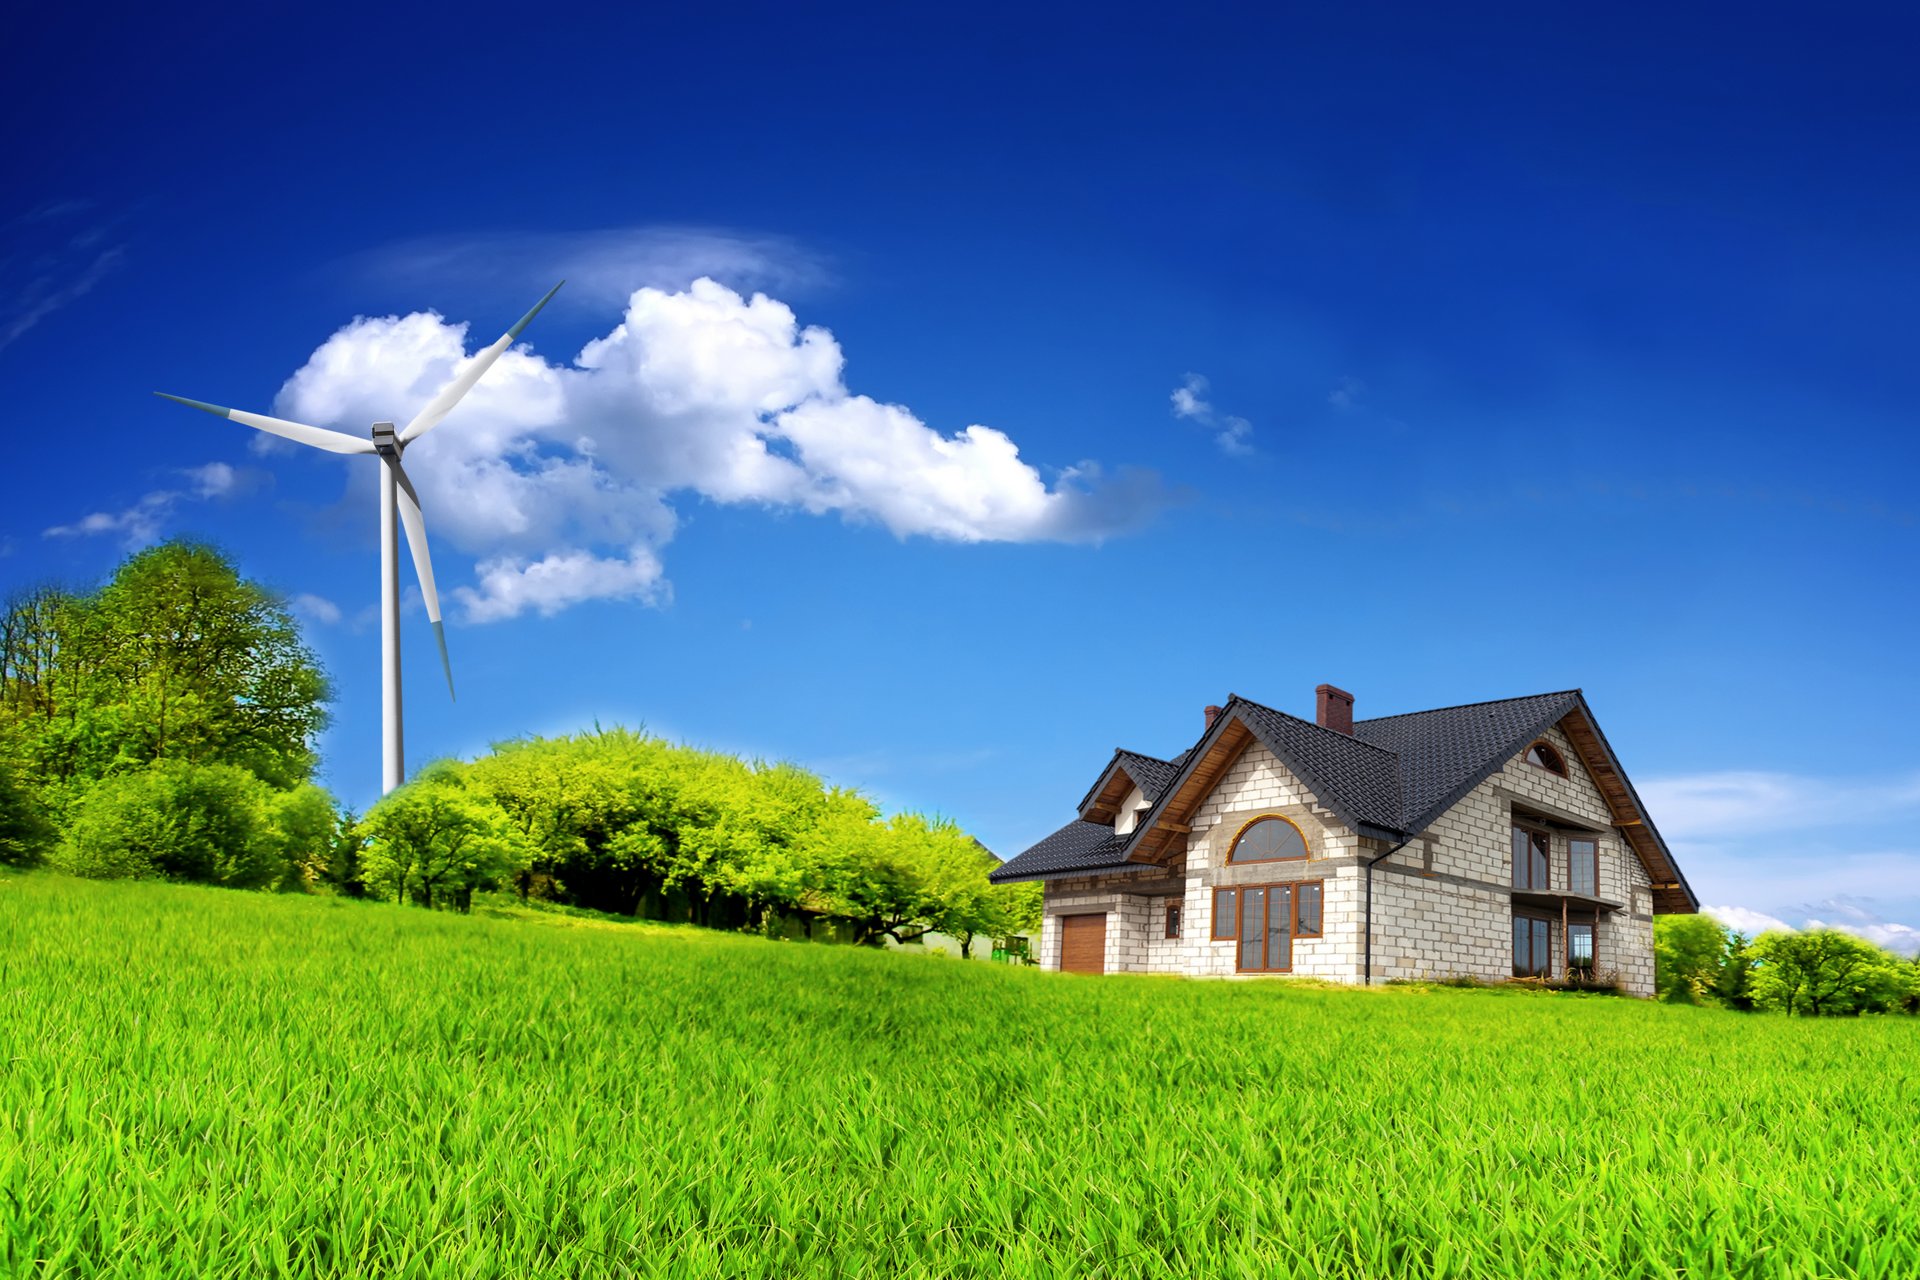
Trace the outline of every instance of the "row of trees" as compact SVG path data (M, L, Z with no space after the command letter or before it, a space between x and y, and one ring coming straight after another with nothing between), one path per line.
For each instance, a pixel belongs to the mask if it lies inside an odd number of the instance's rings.
M360 818L342 811L312 779L329 684L284 604L206 546L173 542L136 554L97 592L31 591L0 610L0 865L51 864L93 877L153 876L243 888L330 889L463 910L478 890L496 888L576 906L774 932L797 924L810 937L821 923L854 942L907 941L938 929L959 939L1018 932L1038 922L1037 888L987 884L996 859L952 823L908 813L885 818L868 799L792 766L749 762L621 729L508 743L474 763L440 761Z
M1712 1004L1739 1010L1774 1010L1802 1016L1845 1016L1866 1013L1920 1013L1920 955L1908 960L1849 933L1833 930L1764 933L1752 940L1705 915L1659 916L1655 920L1656 980L1659 998L1675 1003Z
M791 765L770 765L677 745L623 728L510 742L472 763L443 761L373 808L361 825L360 881L372 892L425 904L465 904L482 885L507 885L523 897L551 898L598 910L776 931L786 922L829 922L858 942L909 941L936 930L953 936L968 950L974 938L1019 932L1038 924L1039 897L1036 886L992 886L986 879L998 860L953 823L907 813L884 819L870 800Z

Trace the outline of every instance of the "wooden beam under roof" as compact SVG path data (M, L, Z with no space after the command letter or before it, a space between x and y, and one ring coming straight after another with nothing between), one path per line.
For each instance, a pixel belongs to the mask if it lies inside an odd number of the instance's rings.
M1190 833L1193 814L1254 740L1251 731L1235 717L1226 724L1205 756L1195 764L1175 792L1163 798L1162 810L1129 857L1131 861L1163 863L1180 843L1177 837Z
M1595 725L1581 707L1576 706L1559 723L1608 807L1610 819L1640 859L1651 880L1654 911L1658 914L1686 914L1697 910L1697 904L1682 885L1678 870L1646 821L1620 771L1615 768Z

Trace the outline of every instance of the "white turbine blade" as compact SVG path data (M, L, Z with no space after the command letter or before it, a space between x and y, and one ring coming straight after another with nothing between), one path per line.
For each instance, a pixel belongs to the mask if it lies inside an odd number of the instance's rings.
M497 341L477 354L469 367L447 385L397 436L402 444L413 440L438 424L457 404L508 348L565 282L554 286L542 299Z
M371 439L362 439L339 432L272 417L227 408L155 391L158 396L292 440L328 451L344 454L363 454L376 452Z
M451 697L455 696L437 591L431 564L423 516L417 495L397 457L383 454L383 461L392 470L396 483L398 507L428 616L432 624Z

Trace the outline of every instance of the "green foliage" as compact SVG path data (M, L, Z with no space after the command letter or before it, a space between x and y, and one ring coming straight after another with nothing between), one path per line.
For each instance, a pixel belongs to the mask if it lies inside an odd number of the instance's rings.
M326 680L284 605L270 591L243 579L221 553L199 544L172 541L130 556L103 587L88 596L39 591L12 603L0 632L0 670L6 673L0 701L37 772L64 804L95 780L166 758L244 768L275 787L290 788L307 779L315 762L312 741L325 723Z
M950 1280L1095 1276L1478 1280L1685 1278L1906 1280L1920 1272L1913 1135L1920 1126L1920 1022L1902 1018L1802 1021L1580 996L1418 989L1333 990L1283 981L1193 983L1124 975L1090 979L1001 966L941 964L658 925L458 917L327 898L229 894L156 884L83 884L43 873L0 882L0 1276L237 1280L241 1277L941 1277Z
M770 933L782 915L849 922L858 942L907 941L939 928L967 941L975 934L1011 932L1038 925L1037 887L988 885L993 857L951 822L904 814L884 821L872 802L855 792L826 786L817 776L789 764L766 764L677 745L621 727L568 737L506 742L462 771L468 787L492 800L515 836L517 861L506 877L522 898L546 897L598 911L671 915L707 924L738 923Z
M1802 932L1764 934L1751 946L1755 964L1752 980L1752 998L1757 1007L1813 1017L1901 1010L1913 989L1916 968L1863 939L1831 929Z
M1704 915L1660 915L1654 921L1656 988L1659 998L1675 1003L1702 1003L1711 999L1719 981L1728 946L1728 933L1716 920Z
M177 760L160 760L137 772L115 774L94 785L80 801L53 860L60 869L91 878L154 876L241 888L265 888L278 882L285 873L285 839L275 827L269 811L274 802L271 791L248 771L229 765L199 765Z
M39 863L54 844L54 829L37 796L20 782L12 768L0 760L0 866L29 867Z
M430 909L438 903L467 911L475 888L496 883L508 873L520 848L504 812L489 796L468 786L465 767L443 760L377 803L360 824L368 845L362 859L361 880L378 895L410 900Z

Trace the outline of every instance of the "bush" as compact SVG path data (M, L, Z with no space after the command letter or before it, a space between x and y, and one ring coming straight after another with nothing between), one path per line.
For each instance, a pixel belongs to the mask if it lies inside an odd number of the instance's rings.
M283 840L268 817L273 793L249 771L228 765L198 765L176 760L160 760L142 770L103 778L83 795L53 860L63 869L89 878L132 878L152 876L242 888L262 888L276 883L284 873Z

